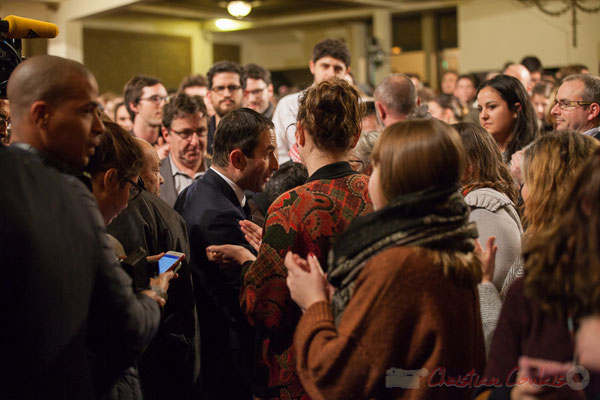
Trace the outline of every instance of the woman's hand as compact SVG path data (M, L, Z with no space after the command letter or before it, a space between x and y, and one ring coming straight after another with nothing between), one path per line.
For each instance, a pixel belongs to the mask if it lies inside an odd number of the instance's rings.
M482 283L492 282L495 269L495 258L497 250L497 246L495 246L495 237L491 235L488 239L485 252L483 250L480 243L476 238L475 243L475 251L477 255L480 259L482 263Z
M241 265L248 261L253 261L257 258L246 248L238 245L213 245L207 247L206 250L207 257L209 261L219 264L224 267L229 267Z
M510 166L510 173L520 186L524 183L522 175L522 166L523 150L516 151L511 157Z
M245 238L250 245L258 252L259 249L262 242L262 236L263 232L262 228L253 222L249 220L241 220L240 223L240 227L245 236Z
M284 264L288 271L286 282L291 294L291 298L296 302L303 312L316 302L328 300L328 284L319 262L317 258L310 252L307 260L303 259L296 254L289 252L285 255Z

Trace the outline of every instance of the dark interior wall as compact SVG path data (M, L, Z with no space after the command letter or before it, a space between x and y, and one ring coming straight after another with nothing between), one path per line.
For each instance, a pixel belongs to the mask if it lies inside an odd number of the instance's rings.
M160 78L168 89L176 89L183 77L191 73L191 39L187 37L115 31L84 28L84 64L92 70L99 84L100 92L112 91L116 93L122 93L124 84L134 75L139 74L154 76Z

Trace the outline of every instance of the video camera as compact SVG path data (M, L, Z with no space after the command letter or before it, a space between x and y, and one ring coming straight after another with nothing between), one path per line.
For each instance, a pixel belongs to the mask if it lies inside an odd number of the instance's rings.
M9 78L12 72L23 59L21 55L21 39L40 38L55 38L58 34L58 27L54 24L37 20L10 15L2 19L0 17L0 99L6 99L6 86Z

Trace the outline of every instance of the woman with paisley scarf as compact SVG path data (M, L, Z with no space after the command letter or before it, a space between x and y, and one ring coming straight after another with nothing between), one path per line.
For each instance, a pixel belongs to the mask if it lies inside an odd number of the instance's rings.
M374 169L370 179L369 191L376 211L364 217L358 217L338 239L329 255L327 278L322 273L318 260L311 254L306 261L293 253L286 254L285 264L288 269L287 283L293 300L305 311L296 329L294 344L298 360L297 367L304 388L312 399L470 398L471 389L486 363L478 300L477 287L482 275L480 258L475 251L476 228L468 220L468 209L459 191L466 156L460 137L449 125L435 120L415 120L392 125L383 132L372 153Z

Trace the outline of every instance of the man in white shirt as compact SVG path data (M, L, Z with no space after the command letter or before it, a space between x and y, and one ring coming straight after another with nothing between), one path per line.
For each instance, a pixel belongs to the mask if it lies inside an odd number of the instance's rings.
M178 195L188 186L203 175L210 165L210 161L206 156L208 127L206 107L201 98L196 96L191 97L181 92L164 107L164 111L162 133L170 148L169 154L161 163L160 172L164 180L160 189L160 197L172 207L175 203Z
M314 77L313 85L335 76L342 79L350 69L350 64L351 54L346 44L340 40L334 39L326 39L314 45L312 58L309 63L310 70ZM273 119L278 147L278 159L281 164L291 159L289 153L296 142L295 135L299 100L303 93L303 91L286 96L280 100L274 112Z

